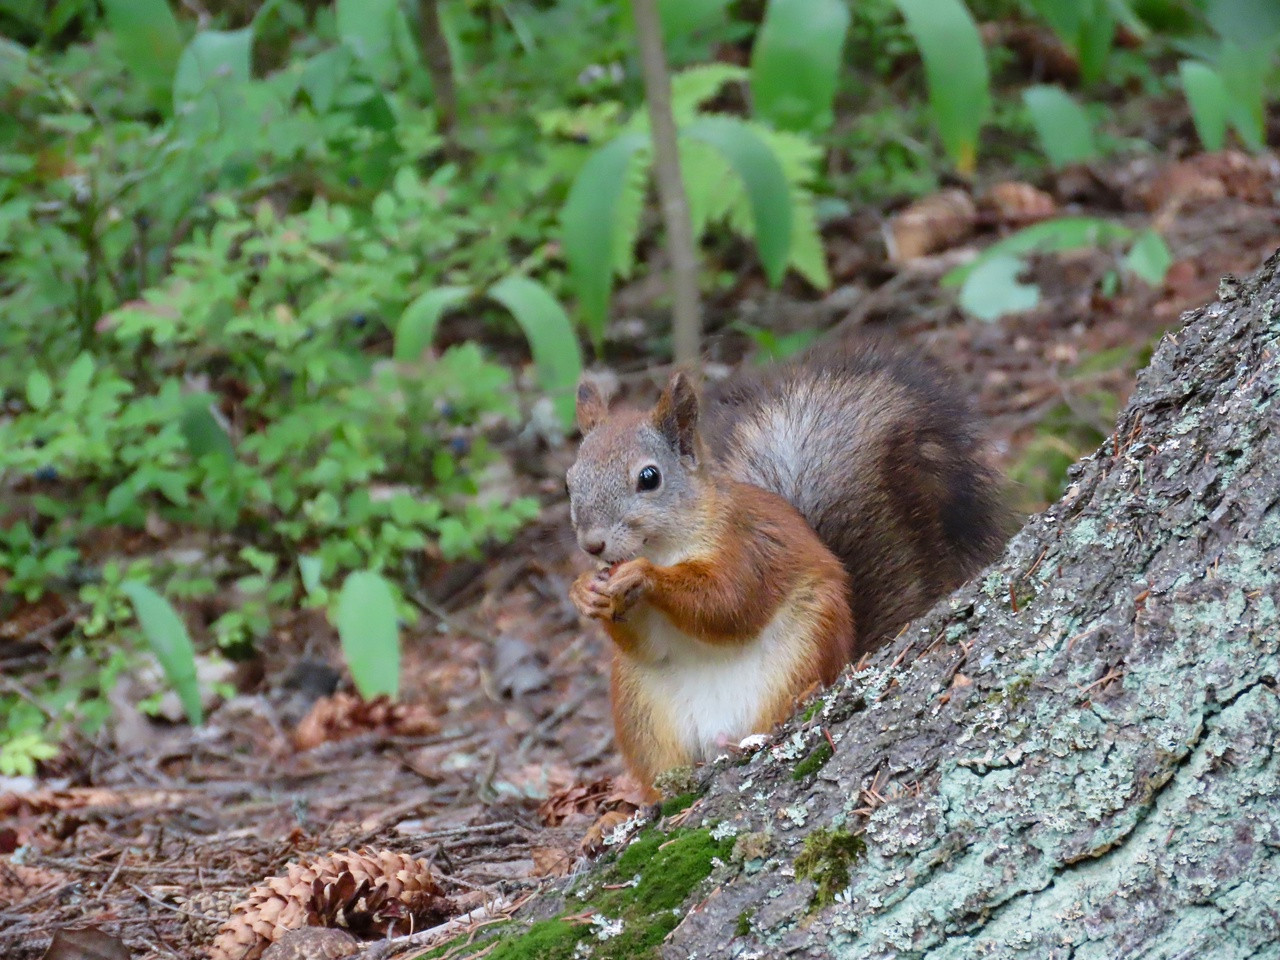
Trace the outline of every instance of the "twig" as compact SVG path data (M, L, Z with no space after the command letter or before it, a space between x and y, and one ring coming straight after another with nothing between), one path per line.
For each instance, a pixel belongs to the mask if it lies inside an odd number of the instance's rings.
M358 955L352 960L382 960L403 949L430 946L436 941L446 939L475 925L477 930L482 926L505 920L513 902L506 898L500 898L492 904L487 904L437 926L405 936L380 942Z
M671 105L671 88L656 0L633 0L633 12L650 120L655 171L670 258L674 304L673 332L676 363L691 369L696 368L701 352L701 315L698 284L698 261L687 198L681 173L678 149L678 133Z

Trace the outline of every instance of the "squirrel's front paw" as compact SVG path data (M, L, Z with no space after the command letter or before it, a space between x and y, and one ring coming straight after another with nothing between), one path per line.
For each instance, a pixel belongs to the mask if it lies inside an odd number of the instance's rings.
M571 586L569 595L572 603L583 616L593 619L606 620L612 619L614 614L614 600L602 592L603 585L596 573L587 573L578 577Z
M613 600L615 619L625 613L650 590L653 584L653 564L646 558L641 557L621 564L598 589Z

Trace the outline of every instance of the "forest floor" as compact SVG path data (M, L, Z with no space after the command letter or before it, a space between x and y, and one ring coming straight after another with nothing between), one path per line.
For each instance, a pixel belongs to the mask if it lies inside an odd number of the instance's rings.
M567 598L568 585L585 564L573 545L558 477L574 456L571 442L528 465L520 480L546 505L540 522L483 562L454 566L416 596L426 612L405 643L401 707L361 708L334 691L343 675L336 635L318 613L286 622L261 657L231 679L240 692L220 704L202 729L158 724L134 714L95 742L80 742L40 783L0 783L0 854L26 847L22 857L0 861L0 955L18 960L40 957L58 928L93 924L124 940L134 957L201 957L229 905L293 860L363 845L428 858L447 893L465 903L514 904L546 880L574 869L583 832L607 804L626 801L609 722L606 642L580 623ZM1123 284L1114 296L1099 295L1097 279L1114 265L1114 255L1096 250L1057 256L1032 268L1044 296L1035 310L989 323L964 318L938 283L941 274L999 236L991 224L939 254L896 266L886 263L878 214L855 214L826 228L836 292L821 301L766 297L752 280L733 292L726 309L768 311L770 328L865 327L916 343L954 368L986 417L1002 461L1022 482L1023 509L1035 510L1054 494L1053 460L1073 461L1105 435L1150 347L1185 311L1213 299L1221 274L1250 272L1280 244L1280 156L1227 154L1105 162L1048 179L1040 185L1060 210L1159 226L1175 258L1162 289ZM662 378L637 346L619 378L627 392L643 399ZM746 340L726 329L710 339L711 354L726 365L739 362ZM653 292L642 283L618 296L623 309L642 314ZM619 323L641 343L648 325Z

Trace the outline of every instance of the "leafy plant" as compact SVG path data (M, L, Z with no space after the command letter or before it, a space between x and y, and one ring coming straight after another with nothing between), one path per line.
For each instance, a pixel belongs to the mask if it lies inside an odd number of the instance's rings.
M924 62L932 114L947 152L960 173L972 173L976 164L979 135L991 105L989 73L978 29L970 13L961 0L895 0Z
M1018 280L1026 266L1025 259L1031 253L1050 253L1128 244L1129 252L1124 261L1125 267L1150 285L1161 283L1172 259L1162 238L1152 229L1138 234L1123 225L1102 219L1087 217L1062 217L1025 228L990 246L971 262L943 276L942 285L959 289L959 302L964 309L979 319L992 321L1006 314L1035 308L1040 300L1039 287Z
M1084 109L1060 87L1041 85L1027 88L1023 92L1023 99L1043 149L1051 164L1058 167L1093 159L1099 154L1094 139L1090 120Z
M122 590L132 603L144 636L159 662L169 682L178 695L188 719L194 726L203 722L203 708L197 681L193 646L186 628L178 614L168 602L143 582L132 581L124 584Z
M832 107L841 65L841 52L850 22L849 6L841 0L770 0L761 29L753 45L750 78L754 114L778 129L819 132L829 127L833 121Z
M746 72L724 64L690 69L673 78L673 109L682 133L681 162L695 235L701 236L711 225L725 225L741 236L754 239L767 275L776 284L789 265L819 288L830 284L818 235L811 189L818 149L804 137L729 116L703 113L698 108L728 84L746 80ZM629 277L634 267L633 251L639 232L639 215L647 183L644 172L649 160L646 117L639 111L626 123L621 134L591 155L575 179L562 212L565 253L586 326L598 344L603 338L608 298L613 276Z
M334 617L345 657L358 692L367 700L384 694L393 698L398 695L400 675L400 639L395 595L388 581L372 571L355 571L347 577L338 596Z

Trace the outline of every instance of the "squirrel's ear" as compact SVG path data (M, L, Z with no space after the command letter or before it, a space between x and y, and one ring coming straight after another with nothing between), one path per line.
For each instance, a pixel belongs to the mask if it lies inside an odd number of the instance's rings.
M576 420L580 431L584 436L597 426L605 417L607 413L607 405L597 385L584 377L579 383L576 394Z
M699 403L694 385L685 373L678 371L673 374L655 406L652 417L655 427L666 437L681 456L697 458L698 454L698 430Z

